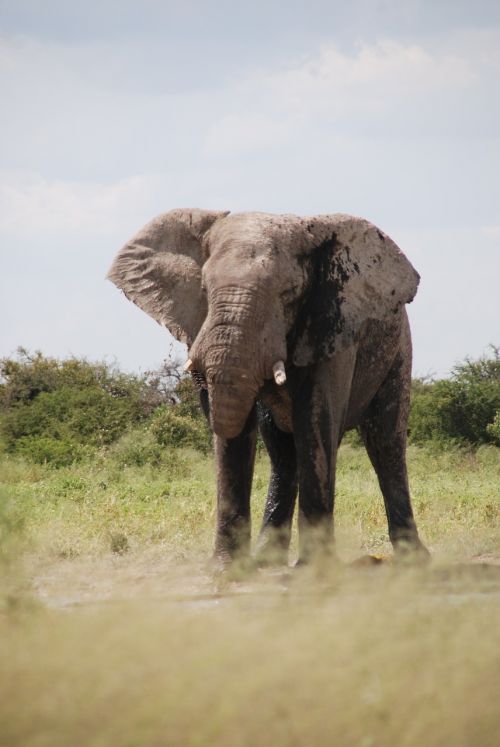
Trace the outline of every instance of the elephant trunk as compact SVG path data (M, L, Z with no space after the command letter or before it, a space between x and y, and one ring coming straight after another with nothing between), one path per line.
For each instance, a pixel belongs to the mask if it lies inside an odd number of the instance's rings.
M210 423L215 434L227 439L234 438L240 434L243 429L257 397L257 393L247 388L239 388L226 384L221 383L215 387L209 385Z
M210 337L204 365L209 395L211 427L216 434L224 438L234 438L242 431L264 379L258 373L260 367L257 358L248 353L254 347L250 344L247 349L242 331L236 324L218 328L225 340L218 343L213 340L220 336L216 333Z
M273 365L279 360L284 360L286 353L284 329L275 330L276 324L269 326L269 318L275 321L275 316L270 314L271 300L267 297L244 290L231 288L213 295L209 300L209 312L206 322L190 352L195 367L203 370L208 385L211 427L216 434L224 438L233 438L239 435L243 429L265 379L273 377Z

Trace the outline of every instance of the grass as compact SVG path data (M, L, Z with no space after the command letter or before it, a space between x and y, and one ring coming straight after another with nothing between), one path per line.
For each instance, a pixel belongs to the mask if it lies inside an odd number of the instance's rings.
M215 490L212 460L196 451L179 449L169 452L160 466L127 467L109 458L99 457L94 461L58 469L4 457L0 465L0 486L4 520L23 529L24 547L43 559L106 555L109 551L142 550L158 546L173 558L206 557L211 548L214 520ZM442 553L460 557L492 552L499 546L500 503L498 499L500 472L500 450L495 447L483 447L477 451L431 451L413 447L409 451L409 466L414 508L422 536L438 556ZM389 552L385 512L376 477L363 450L346 445L341 450L338 466L335 515L339 555L349 559L360 551ZM257 462L253 486L252 511L256 533L267 491L268 463L262 455Z
M159 467L126 467L110 456L59 470L3 457L0 467L0 527L3 549L0 561L0 745L8 747L160 747L174 745L341 745L361 747L458 745L496 746L500 729L500 566L478 563L500 559L500 450L493 447L474 452L409 449L411 483L420 534L435 556L430 569L338 564L301 570L274 569L234 582L213 576L207 564L213 541L214 505L212 460L191 450L169 452ZM368 552L388 553L386 521L376 479L363 451L346 445L339 459L336 510L337 545L340 558L348 562ZM267 463L262 457L256 467L253 502L254 526L256 530L267 488Z

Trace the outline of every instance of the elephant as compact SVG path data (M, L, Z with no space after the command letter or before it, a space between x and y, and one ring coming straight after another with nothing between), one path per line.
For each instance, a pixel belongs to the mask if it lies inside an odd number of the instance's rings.
M250 498L258 427L270 457L271 472L256 560L287 563L293 516L298 493L298 564L321 555L333 555L333 516L336 460L341 439L348 429L358 427L381 487L395 558L429 556L417 532L411 504L406 463L406 447L411 378L412 344L405 305L414 299L420 277L396 244L370 221L340 213L310 217L179 208L160 215L143 227L117 254L107 277L133 302L188 346L187 368L199 388L201 405L213 431L217 481L217 518L214 557L224 568L237 558L250 558Z

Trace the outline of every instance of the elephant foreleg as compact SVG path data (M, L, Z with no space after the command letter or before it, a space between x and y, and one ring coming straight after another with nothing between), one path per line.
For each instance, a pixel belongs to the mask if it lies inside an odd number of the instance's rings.
M232 440L214 436L217 474L217 523L215 547L215 557L224 564L238 557L248 555L250 547L251 526L250 521L250 497L255 455L256 433L256 416L254 407L241 434Z
M299 562L306 562L313 556L329 551L333 536L333 514L335 467L338 438L338 427L335 423L332 404L320 384L307 381L301 389L294 411L294 434L297 453L299 485Z
M259 429L271 461L271 472L263 520L257 547L257 558L259 562L270 563L287 563L293 516L298 486L296 452L294 438L291 433L286 433L278 428L272 416L271 412L262 405L258 405Z

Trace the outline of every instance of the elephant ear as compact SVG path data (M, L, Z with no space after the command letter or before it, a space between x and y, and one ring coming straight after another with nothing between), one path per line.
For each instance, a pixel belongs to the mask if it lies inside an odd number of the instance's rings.
M193 209L178 209L159 215L140 230L117 254L107 276L127 297L159 323L167 328L177 340L191 345L204 321L207 311L206 299L201 286L201 272L204 261L202 242L205 234L217 219L227 216L228 212L212 211Z
M311 281L309 290L298 319L293 358L295 365L304 366L326 359L356 343L368 320L386 320L396 315L403 305L412 301L417 291L419 275L394 242L370 222L348 215L337 214L330 216L320 216L307 221L307 230L312 239L310 253Z

